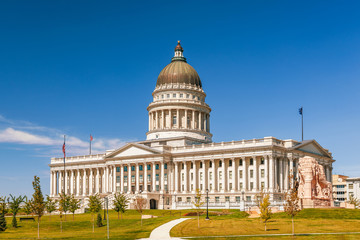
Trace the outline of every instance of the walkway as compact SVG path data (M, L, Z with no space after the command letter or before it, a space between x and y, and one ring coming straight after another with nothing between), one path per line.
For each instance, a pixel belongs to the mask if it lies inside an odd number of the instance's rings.
M151 233L149 238L147 239L155 239L159 240L174 239L181 239L179 238L171 238L170 235L170 230L176 225L186 220L187 220L191 218L181 218L179 219L173 220L158 227L154 229Z

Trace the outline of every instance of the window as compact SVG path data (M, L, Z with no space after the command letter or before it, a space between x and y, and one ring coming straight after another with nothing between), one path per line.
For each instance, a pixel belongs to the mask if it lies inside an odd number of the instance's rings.
M188 94L187 93L186 98L189 98L191 96Z
M232 160L229 160L229 167L233 166L232 165Z
M263 169L261 169L261 177L263 178L265 175L265 170Z
M168 185L164 185L165 190L164 188L165 192L168 192Z
M162 100L164 97L164 95L161 95Z
M218 203L220 202L220 198L219 197L215 197L215 202Z
M243 177L243 171L241 169L239 172L239 178L242 179Z
M183 98L183 94L180 94L180 98Z
M219 163L219 167L222 167L222 161L220 159Z
M201 171L200 176L200 181L204 180L203 179L203 173Z
M253 170L250 170L250 178L253 178Z
M262 191L265 187L265 183L263 182L261 182L261 189Z
M200 97L197 97L198 100L200 100Z
M210 161L209 166L211 169L212 167L212 161Z
M219 179L221 182L222 178L222 173L223 172L219 171Z
M167 94L167 98L170 98L170 94Z
M178 197L177 201L180 202L182 202L182 197Z
M229 171L229 178L231 181L232 177L232 171Z
M170 198L168 196L166 200L166 205L169 205L170 201Z
M164 181L167 181L167 173L165 173L164 176Z
M244 183L240 182L240 189L243 189L243 184Z
M139 165L139 171L143 171L143 165Z
M193 180L193 173L191 173L191 180Z
M126 186L124 186L124 192L128 192L128 187Z
M254 189L253 188L253 182L250 182L250 190Z
M251 201L251 196L246 196L246 201L249 201L247 202Z
M127 168L128 170L127 166L124 166L124 172L127 172Z
M209 180L212 180L212 172L210 172L209 175Z
M253 158L251 158L250 161L250 165L253 165Z
M191 169L193 169L193 162L191 162Z
M200 164L200 170L203 166L203 165L201 161Z
M174 98L176 98L176 94L174 92L173 97Z
M151 182L151 175L147 175L147 181L150 182Z
M203 186L204 185L200 184L200 190L203 190Z
M140 175L139 178L140 183L143 183L143 175Z
M239 161L239 165L242 166L243 164L243 160L241 158Z
M156 170L159 170L159 164L156 164Z
M120 176L116 176L116 182L119 183L120 183Z
M159 185L156 185L156 191L159 191Z
M220 183L219 186L219 190L222 190L222 183Z
M116 167L116 172L120 172L120 167Z
M177 124L176 117L177 116L173 116L173 125L176 125Z
M182 181L184 181L184 173L182 173Z
M238 204L240 201L240 196L236 196L235 199L235 200Z
M151 165L149 163L147 166L147 170L151 170Z
M193 95L193 99L197 98L195 97L197 96Z
M230 201L230 197L229 196L225 196L225 201L228 202Z
M182 169L184 169L184 163L182 163Z
M232 190L232 183L229 183L229 190Z
M264 158L261 158L260 164L263 165L264 165Z
M208 190L212 190L212 184L210 184L209 187L210 189Z
M159 174L156 174L156 181L159 181Z
M187 197L186 200L189 204L191 201L191 197Z
M353 189L353 184L349 184L349 189Z
M167 169L167 163L164 164L164 169Z
M131 178L131 182L134 183L135 183L135 175L132 175Z
M131 166L131 171L135 171L135 166Z
M193 191L194 190L193 185L192 183L191 185L191 191Z

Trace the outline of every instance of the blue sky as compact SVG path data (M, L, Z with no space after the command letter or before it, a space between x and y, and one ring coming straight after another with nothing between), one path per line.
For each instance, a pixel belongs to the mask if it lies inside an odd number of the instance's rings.
M87 154L89 134L94 136L94 151L100 152L106 149L119 147L127 141L145 140L148 122L146 107L152 100L151 96L159 72L170 62L177 40L181 40L185 56L201 77L208 103L213 109L211 116L211 129L215 142L257 138L272 136L283 139L301 139L299 107L304 106L304 123L305 139L315 139L324 147L330 150L336 160L333 172L353 176L360 176L360 167L358 156L358 136L360 132L359 90L360 60L360 16L358 12L360 5L358 1L253 1L0 1L0 195L33 193L31 182L34 175L40 176L44 193L49 193L49 167L50 157L61 157L62 134L68 135L68 155Z

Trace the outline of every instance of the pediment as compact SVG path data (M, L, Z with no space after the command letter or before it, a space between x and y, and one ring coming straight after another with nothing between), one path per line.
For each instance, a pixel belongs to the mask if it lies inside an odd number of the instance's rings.
M319 145L315 140L311 140L302 143L294 147L294 149L302 151L308 153L310 153L331 158L331 154L328 151L321 147L320 143Z
M155 150L151 148L140 144L130 143L114 151L105 157L108 158L128 157L133 156L139 156L155 154L160 154L161 152L157 150Z

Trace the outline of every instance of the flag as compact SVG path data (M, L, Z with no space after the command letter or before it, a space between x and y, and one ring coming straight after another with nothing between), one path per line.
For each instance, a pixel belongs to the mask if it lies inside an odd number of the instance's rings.
M62 149L64 155L64 159L66 155L65 152L65 141L64 141Z
M90 142L93 141L93 138L91 134L90 137Z
M302 115L303 115L303 107L299 108L299 114Z

